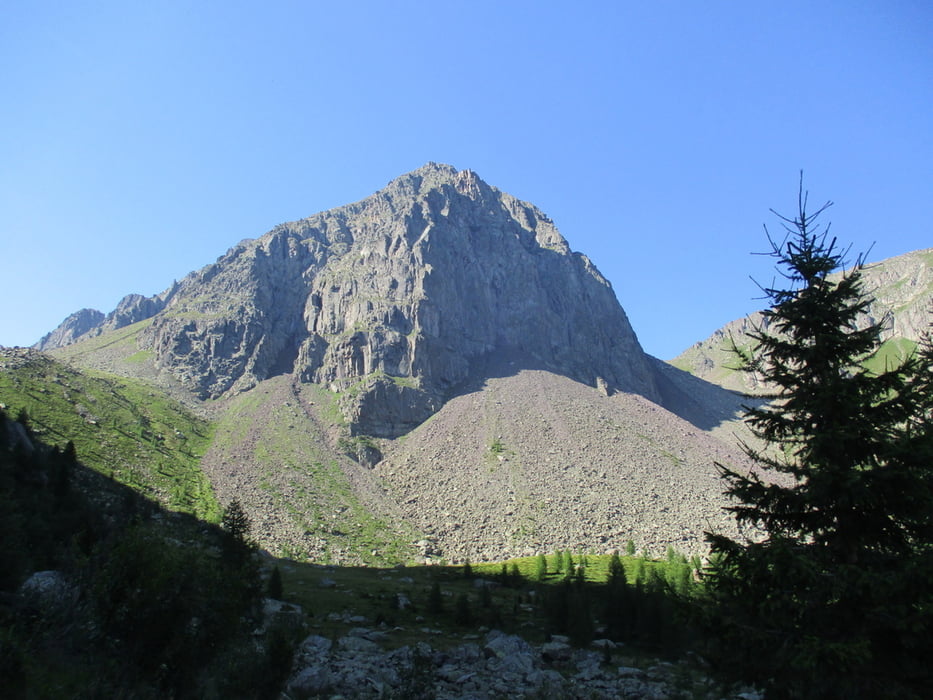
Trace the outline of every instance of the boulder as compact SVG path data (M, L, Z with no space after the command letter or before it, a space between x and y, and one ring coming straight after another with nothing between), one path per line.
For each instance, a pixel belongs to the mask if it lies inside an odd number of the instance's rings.
M73 604L77 596L77 590L60 571L52 570L34 572L19 588L19 594L46 612L52 612L63 609Z

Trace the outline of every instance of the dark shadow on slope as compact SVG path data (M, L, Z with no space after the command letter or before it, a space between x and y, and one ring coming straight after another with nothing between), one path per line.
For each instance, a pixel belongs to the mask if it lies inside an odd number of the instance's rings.
M727 423L741 420L746 411L745 407L761 404L762 399L732 391L697 377L649 355L653 382L660 397L659 403L650 397L646 397L701 430L708 431ZM513 377L525 370L547 371L593 387L592 381L559 370L548 363L517 348L501 348L472 359L469 377L451 388L443 398L442 403L464 395L483 390L489 380Z
M759 404L760 399L728 390L690 374L656 358L648 356L662 407L704 431L709 431L723 424L741 419L745 412L744 406ZM483 389L489 379L513 377L523 370L537 370L548 371L591 386L591 382L558 370L547 363L517 349L506 348L494 351L472 361L470 377L456 386L445 399L447 400Z
M551 372L585 384L590 384L579 377L573 376L550 365L544 361L517 348L506 347L495 350L470 359L470 372L468 377L451 388L446 394L444 399L445 403L455 398L482 390L490 379L500 379L517 376L523 370L535 370Z
M264 379L290 374L295 370L301 346L301 338L297 332L292 332L283 341L274 360L271 364L268 370L267 375Z
M745 412L744 406L756 405L763 400L725 389L715 384L708 382L652 356L648 356L654 373L655 382L661 396L661 406L704 431L709 431L725 423L742 419Z

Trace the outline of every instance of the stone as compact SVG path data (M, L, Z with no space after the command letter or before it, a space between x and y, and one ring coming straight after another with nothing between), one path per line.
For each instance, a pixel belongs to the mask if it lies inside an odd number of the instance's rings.
M77 594L77 590L66 578L61 572L54 570L48 570L32 573L20 587L19 592L22 596L30 599L47 611L57 610L69 605L73 602Z
M634 667L619 666L617 669L617 674L622 677L628 677L639 678L644 677L645 673L642 669Z
M493 630L487 636L484 647L470 643L440 651L423 642L389 651L366 643L367 630L361 628L344 637L334 646L324 637L310 635L299 645L292 674L286 686L290 697L330 697L367 698L432 696L442 700L472 698L479 700L494 697L581 697L602 699L632 697L661 699L671 697L672 691L666 681L647 677L639 668L620 667L618 675L604 671L599 664L600 653L582 650L575 656L580 672L568 679L556 670L541 668L537 661L545 645L534 647L522 638ZM709 682L699 678L701 687L712 687ZM563 644L559 640L547 644Z
M305 615L302 606L270 598L263 598L263 623L261 631L267 630L274 625L293 630L304 630L306 623Z
M312 634L305 638L298 647L298 653L304 655L310 655L317 657L327 654L331 649L333 645L332 640L322 636Z
M291 697L311 697L319 695L329 690L332 682L331 675L327 667L323 665L313 665L304 667L288 681L287 686L288 692Z
M361 637L353 636L346 636L338 639L338 647L343 651L348 651L358 653L362 652L370 654L375 654L381 652L381 647L377 643Z
M540 650L542 658L549 663L560 663L565 662L571 659L573 655L573 649L566 643L553 640L542 645Z

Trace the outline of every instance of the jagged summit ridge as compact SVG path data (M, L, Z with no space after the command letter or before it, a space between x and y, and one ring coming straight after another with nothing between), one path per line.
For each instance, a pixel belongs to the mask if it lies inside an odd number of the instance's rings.
M305 381L321 383L341 393L341 408L357 432L388 437L404 433L428 417L467 383L508 364L540 367L607 390L635 392L658 401L652 370L609 283L584 255L572 252L550 219L535 207L490 186L471 171L430 163L389 183L386 188L361 201L278 226L260 238L240 243L211 265L189 275L147 308L143 299L134 299L132 321L148 310L150 322L138 338L139 348L151 350L153 360L204 399L244 390L277 373L292 372Z

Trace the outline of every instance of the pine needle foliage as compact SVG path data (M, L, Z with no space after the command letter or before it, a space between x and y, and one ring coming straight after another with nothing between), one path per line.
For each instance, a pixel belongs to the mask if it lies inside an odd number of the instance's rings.
M786 284L762 289L771 303L753 337L755 349L741 356L745 371L757 372L773 390L767 404L746 409L746 421L766 448L743 447L757 468L748 474L717 464L734 504L729 507L746 536L740 540L707 532L715 565L707 574L713 601L711 621L723 642L719 659L753 680L769 679L769 697L920 697L923 687L932 687L929 662L933 657L933 437L931 422L933 355L930 343L901 363L874 372L865 367L880 348L884 320L867 316L872 298L862 282L863 258L840 276L829 275L846 268L846 253L817 221L831 202L810 213L801 180L796 217L779 216L786 236L767 239Z

